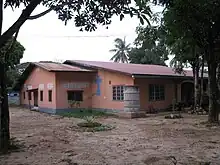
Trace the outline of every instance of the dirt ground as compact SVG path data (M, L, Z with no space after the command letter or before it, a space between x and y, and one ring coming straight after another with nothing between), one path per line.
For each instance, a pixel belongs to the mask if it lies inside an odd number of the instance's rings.
M11 122L11 136L24 143L24 147L22 151L16 152L6 155L0 157L0 165L7 165L91 165L142 165L146 164L159 165L164 165L175 164L175 158L178 164L196 165L200 162L211 162L212 165L220 165L220 127L207 127L201 124L202 121L206 121L207 116L191 116L185 113L183 119L164 119L164 116L160 116L137 119L119 119L110 117L98 119L103 123L110 124L117 127L113 130L104 132L80 132L73 128L82 119L70 118L63 118L58 116L45 114L37 112L33 112L26 109L16 108L10 108Z

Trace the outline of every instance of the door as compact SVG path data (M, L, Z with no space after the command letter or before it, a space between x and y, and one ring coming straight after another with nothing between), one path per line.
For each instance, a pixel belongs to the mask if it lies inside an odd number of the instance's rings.
M32 93L34 93L34 106L38 106L38 90L36 90Z

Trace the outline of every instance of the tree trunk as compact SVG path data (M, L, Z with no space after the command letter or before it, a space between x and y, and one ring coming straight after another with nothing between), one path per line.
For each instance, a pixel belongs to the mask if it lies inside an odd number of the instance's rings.
M200 107L202 107L203 101L204 92L203 88L204 84L203 76L204 72L204 61L205 63L204 59L204 55L203 54L202 59L201 73L201 79L200 77L201 82L200 89L200 102L199 100L200 105L199 103Z
M217 101L218 99L218 91L216 75L217 64L215 60L215 57L211 57L215 55L214 54L210 54L209 57L210 58L208 62L208 66L209 82L209 110L208 121L212 123L215 123L219 121L218 103Z
M7 87L5 83L6 79L6 72L4 64L0 63L0 68L1 72L0 73L0 98L1 96L0 103L0 151L2 152L6 152L8 150L10 143L10 139L9 122L9 113L8 100L7 91Z
M199 65L196 64L195 66L195 70L194 83L194 109L195 111L198 106L198 102L199 98L198 100L199 90L199 86L198 82L199 76Z

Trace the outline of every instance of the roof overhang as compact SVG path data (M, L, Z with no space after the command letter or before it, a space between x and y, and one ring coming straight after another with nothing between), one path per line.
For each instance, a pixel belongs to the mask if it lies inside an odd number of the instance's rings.
M151 74L153 75L147 74L132 74L132 77L135 78L150 78L159 79L163 78L164 80L164 78L169 79L193 79L193 77L191 76L187 76L181 75L183 76L177 75L155 75ZM208 77L204 77L204 79L208 79Z

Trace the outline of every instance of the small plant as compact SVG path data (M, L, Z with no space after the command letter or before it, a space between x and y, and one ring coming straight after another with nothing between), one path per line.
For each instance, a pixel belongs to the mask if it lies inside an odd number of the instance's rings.
M96 127L95 126L94 131L106 131L114 129L116 127L109 125L102 125L98 127Z
M81 127L87 127L91 128L101 126L101 124L95 121L95 117L93 116L87 116L85 117L84 118L85 122L80 123L76 124Z
M93 116L87 116L83 118L86 121L84 122L78 123L77 125L82 128L84 128L84 131L93 132L100 131L104 131L111 130L115 127L109 125L105 125L95 121L97 119Z
M177 119L182 118L184 117L180 114L171 114L166 116L165 115L165 119Z
M84 119L87 123L94 123L96 118L94 117L96 116L85 116Z
M72 100L68 100L68 105L69 103L70 108L79 108L81 104L81 102L79 101Z

